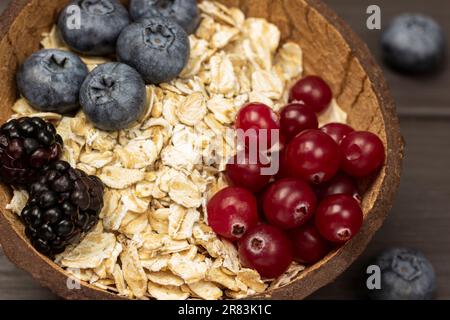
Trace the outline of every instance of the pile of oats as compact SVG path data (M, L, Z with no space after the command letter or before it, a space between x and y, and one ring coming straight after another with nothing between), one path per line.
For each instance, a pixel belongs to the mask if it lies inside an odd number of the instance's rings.
M248 18L237 8L229 8L217 3L205 1L199 5L203 17L196 33L190 36L191 52L189 63L178 79L158 86L147 85L147 112L140 122L130 129L112 133L98 130L89 123L82 112L71 118L52 113L36 113L24 99L19 99L13 107L14 117L38 116L54 122L65 143L63 160L91 175L96 175L106 184L105 203L100 222L78 245L69 248L57 257L55 262L74 276L91 284L129 298L183 299L194 298L211 299L240 298L284 285L293 280L305 267L294 263L285 274L278 279L262 280L256 271L241 267L234 244L217 236L207 224L205 206L208 199L227 184L222 174L227 160L234 150L233 139L224 133L232 127L237 111L246 103L252 101L263 102L277 111L286 103L289 85L302 75L302 49L295 43L280 44L280 30L264 19ZM69 49L59 40L55 26L42 40L43 48ZM8 208L19 215L28 197L25 192L16 190ZM322 124L331 120L345 122L345 113L334 103L329 112L321 117ZM107 61L103 58L82 57L90 70Z

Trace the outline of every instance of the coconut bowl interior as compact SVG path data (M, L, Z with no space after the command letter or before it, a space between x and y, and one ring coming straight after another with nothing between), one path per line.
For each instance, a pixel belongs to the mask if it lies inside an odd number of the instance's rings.
M296 280L288 285L251 298L301 299L330 282L346 269L363 250L375 232L382 224L391 207L394 195L399 183L403 146L393 102L380 70L373 60L367 48L341 20L328 8L318 0L221 0L224 4L241 8L247 16L264 17L279 27L282 33L282 41L291 40L299 43L304 51L304 65L306 74L318 74L330 84L339 105L349 114L348 123L356 129L372 131L380 136L386 146L387 156L385 166L378 174L362 184L364 191L362 204L365 218L363 227L356 237L339 249L331 253L321 261L303 271ZM55 22L58 11L69 1L63 0L15 0L0 20L0 123L4 122L11 116L11 108L18 97L15 82L16 68L33 52L38 50L42 32L48 31ZM19 267L27 271L39 282L64 298L73 299L120 299L117 295L82 282L80 290L69 290L67 284L68 274L50 260L36 252L27 241L22 224L14 214L4 208L11 198L11 190L6 186L0 186L0 239L5 255Z

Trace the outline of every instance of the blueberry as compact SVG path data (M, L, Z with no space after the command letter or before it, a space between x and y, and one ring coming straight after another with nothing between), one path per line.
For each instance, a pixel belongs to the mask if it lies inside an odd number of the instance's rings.
M194 33L199 23L200 17L196 0L131 0L130 7L130 15L133 20L137 21L143 18L147 18L158 15L168 18L175 19L178 24L189 34Z
M119 59L133 67L139 72L147 83L156 84L164 82L168 82L178 76L188 62L190 51L190 45L187 33L174 21L166 18L154 17L137 22L130 25L124 29L119 37L117 45L117 54Z
M114 131L127 128L140 118L145 111L146 93L145 84L138 72L129 66L121 63L107 63L99 66L90 73L82 85L80 92L80 102L87 117L97 128L109 131Z
M58 21L58 29L63 39L68 46L75 51L89 55L105 55L114 53L117 39L122 29L130 23L130 19L126 8L117 0L73 0L61 11Z
M383 33L381 41L383 54L384 58L388 65L400 71L414 73L426 73L435 70L442 63L445 53L445 38L442 29L432 18L417 14L404 14L395 18Z
M41 111L48 112L54 112L63 114L75 111L79 106L79 91L82 83L88 73L87 67L78 56L72 53L65 51L53 49L45 49L32 54L20 67L17 74L17 83L19 92L26 98L33 107ZM35 121L38 128L42 123Z
M417 300L432 299L436 288L436 277L431 263L427 260L423 254L415 250L402 248L392 248L381 253L376 259L375 264L379 266L381 270L381 289L377 290L370 290L369 294L372 299L379 300Z

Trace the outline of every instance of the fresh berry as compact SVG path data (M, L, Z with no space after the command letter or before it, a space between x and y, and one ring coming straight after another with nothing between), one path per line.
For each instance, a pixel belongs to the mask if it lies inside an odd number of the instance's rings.
M117 0L72 0L61 12L58 21L58 29L64 41L72 50L88 55L105 55L115 53L116 43L118 37L121 32L130 22L130 20L127 9Z
M361 198L358 189L354 180L349 176L343 173L339 173L329 181L321 185L319 185L317 189L319 198L322 199L329 196L339 194L344 194L348 195L352 197L356 200L360 202Z
M385 149L383 143L379 137L373 133L362 131L358 131L349 134L340 144L340 148L342 156L342 169L348 174L355 177L365 177L375 172L383 165L385 158Z
M248 232L239 242L238 250L240 260L243 266L254 269L264 278L275 278L281 275L287 270L293 259L293 254L292 245L288 237L279 229L273 226L265 224L259 224Z
M328 108L331 102L332 98L332 92L330 88L326 82L321 78L317 76L308 76L301 79L297 82L294 85L291 89L289 98L289 102L302 102L306 105L312 107L316 113L320 113L324 111Z
M279 135L280 124L278 116L271 108L264 104L260 103L249 103L240 109L237 116L235 125L237 129L241 129L245 135L245 141L237 141L240 143L244 142L246 147L253 147L257 150L265 150L269 149L279 141L272 141L272 135L276 133Z
M226 167L226 174L231 183L235 186L244 188L253 192L257 192L263 188L264 186L268 184L272 176L264 171L270 167L270 159L264 156L264 153L255 154L254 157L249 157L249 150L241 150L229 162Z
M292 229L300 226L310 219L314 213L316 208L316 197L313 191L309 185L300 180L292 178L287 178L276 181L272 184L264 194L263 209L266 217L269 223L283 229Z
M298 134L303 131L309 129L318 129L318 120L316 115L313 109L306 105L298 103L292 103L282 108L280 112L280 118L281 134L286 138L288 142Z
M188 33L190 34L194 33L199 23L200 17L196 0L131 0L130 7L130 14L133 20L137 21L143 18L148 18L159 15L163 17L175 19L178 24Z
M259 220L263 222L267 222L267 220L264 214L263 208L263 204L264 196L271 184L268 184L258 192L256 193L255 194L256 199L257 203L257 208L259 219Z
M320 128L320 130L327 134L338 144L349 134L354 131L354 129L348 125L340 123L328 123Z
M289 170L289 166L287 158L287 148L285 148L279 152L279 168L277 174L275 175L275 179L280 179L290 177L292 173L290 169Z
M315 263L320 260L329 253L332 246L325 238L324 239L317 229L314 223L309 222L304 225L298 228L294 229L289 232L289 236L293 245L294 256L294 260L302 264L311 264Z
M79 91L82 84L88 73L88 68L77 55L66 51L54 49L44 49L32 54L20 67L17 73L17 84L20 94L24 96L32 106L38 110L46 112L54 112L62 114L68 113L79 109Z
M349 240L358 232L362 225L363 219L363 214L360 205L355 199L348 195L341 194L339 195L333 195L326 198L320 203L316 213L315 220L316 226L323 237L332 242L339 243L343 243Z
M245 189L237 187L227 187L216 193L208 202L207 207L208 223L216 233L228 239L235 240L239 239L250 229L257 224L258 220L257 204L256 199L250 192Z
M416 250L401 248L391 248L381 253L374 262L381 270L381 288L370 290L369 295L372 299L379 300L428 300L433 299L436 289L436 277L434 269L428 259L421 253Z
M84 112L89 120L99 129L110 131L115 131L129 127L137 121L142 116L145 111L146 93L145 84L138 72L127 65L120 63L107 63L98 66L90 73L84 82L80 91L80 102Z
M100 212L103 206L103 195L104 187L102 182L95 176L88 176L82 171L72 168L67 162L57 161L41 169L37 180L28 187L30 197L21 214L21 218L25 225L25 233L35 248L40 252L46 255L51 256L62 252L68 244L72 244L79 240L83 233L88 232L98 221Z
M171 81L179 75L188 62L190 51L190 45L187 33L172 19L157 17L146 19L134 23L125 28L120 35L117 44L117 53L119 60L135 68L142 76L146 83L157 84Z
M433 71L439 67L444 59L445 55L445 37L441 28L432 18L418 14L402 14L394 19L384 31L381 40L382 50L385 61L392 67L400 71L412 73L425 73Z
M311 183L318 184L328 181L337 173L340 163L340 158L339 147L331 137L319 130L306 130L295 137L289 144L287 148L287 156L288 164L294 175Z
M13 119L1 126L0 131L0 182L18 186L31 184L36 178L41 167L60 158L63 146L63 139L57 134L53 125L40 118L34 117L33 118L23 117L25 118Z

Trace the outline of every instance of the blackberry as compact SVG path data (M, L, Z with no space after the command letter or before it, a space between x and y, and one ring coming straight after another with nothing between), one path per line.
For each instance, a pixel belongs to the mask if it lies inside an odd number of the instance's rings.
M20 215L25 227L25 233L35 248L44 255L51 256L63 252L67 245L78 242L84 233L88 232L98 221L100 212L103 207L103 198L104 186L100 179L94 176L89 176L82 171L72 168L66 161L55 161L41 170L36 181L30 185L28 189L30 196L27 204Z
M40 168L59 158L62 152L63 144L62 138L57 134L54 126L49 122L37 117L22 117L24 118L14 119L1 126L0 131L0 181L15 186L27 185L34 182Z

